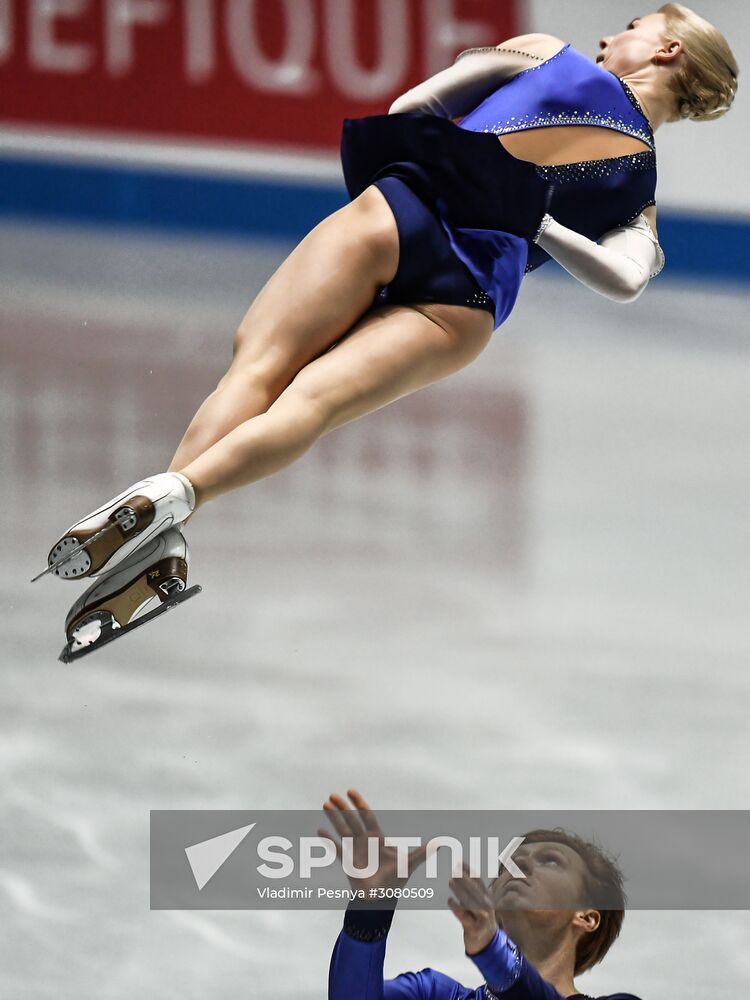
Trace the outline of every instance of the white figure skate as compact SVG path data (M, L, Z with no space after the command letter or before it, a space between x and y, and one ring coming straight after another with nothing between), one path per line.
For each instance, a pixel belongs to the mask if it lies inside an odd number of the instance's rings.
M62 662L69 662L94 651L149 621L200 592L200 586L187 587L188 565L187 543L179 529L171 528L142 544L130 558L88 588L69 610L65 625L67 642L59 657Z
M114 569L150 538L185 521L195 507L195 496L191 483L179 473L161 473L139 482L75 524L55 543L48 556L48 567L31 581L34 582L49 572L61 579L72 580L96 576Z

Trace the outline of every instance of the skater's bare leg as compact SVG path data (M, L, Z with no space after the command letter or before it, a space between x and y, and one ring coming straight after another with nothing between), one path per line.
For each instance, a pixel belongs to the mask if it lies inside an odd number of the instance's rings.
M179 470L244 421L265 411L303 367L343 336L370 307L379 288L392 280L398 266L399 242L394 216L386 200L378 189L372 186L351 203L327 218L308 234L262 288L244 318L236 334L232 367L196 413L173 459L170 470Z
M437 304L412 307L385 306L368 313L334 349L308 364L266 412L246 421L181 470L195 487L198 504L282 470L304 454L321 435L455 372L473 360L488 343L493 328L492 317L488 312L463 306Z

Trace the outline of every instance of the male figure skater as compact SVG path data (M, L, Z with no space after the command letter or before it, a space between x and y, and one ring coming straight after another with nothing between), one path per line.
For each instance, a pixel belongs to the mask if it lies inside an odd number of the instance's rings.
M514 878L505 871L488 890L480 879L468 876L451 880L450 908L462 925L465 951L483 977L485 984L474 990L431 968L383 980L386 939L395 910L348 908L331 960L328 1000L499 1000L561 1000L585 996L575 987L574 978L602 960L618 935L623 922L625 899L622 874L616 865L599 847L560 830L538 830L528 833L512 857L526 878ZM408 881L396 875L396 848L384 847L382 831L368 804L357 791L347 792L354 810L339 795L331 795L323 807L338 835L352 838L353 865L364 869L368 858L367 838L378 838L380 846L378 871L369 878L349 878L353 889L394 890ZM571 900L597 897L617 901L617 909L598 910L587 906L571 907ZM410 873L425 859L424 847L410 852ZM638 1000L630 994L615 993L598 1000ZM341 842L322 829L319 833L333 840L341 857Z

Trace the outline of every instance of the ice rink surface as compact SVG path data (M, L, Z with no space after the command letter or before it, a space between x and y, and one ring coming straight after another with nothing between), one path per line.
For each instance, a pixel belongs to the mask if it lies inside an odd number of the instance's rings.
M331 791L359 787L377 808L746 808L750 802L748 572L750 353L745 292L658 280L634 306L614 306L563 277L531 276L511 319L471 369L330 436L284 474L207 507L191 524L192 581L204 585L203 596L101 653L66 667L58 662L64 614L80 588L48 579L29 585L51 543L72 521L140 477L165 467L185 424L230 360L232 333L250 300L290 247L3 224L0 228L1 480L4 533L0 796L2 810L0 996L14 1000L221 1000L325 997L328 958L341 921L335 912L149 912L148 810L176 808L316 808ZM750 991L750 914L633 912L605 965L578 981L591 994L628 990L647 1000L734 999ZM398 914L389 944L388 973L432 965L474 986L480 976L463 955L460 928L449 913Z

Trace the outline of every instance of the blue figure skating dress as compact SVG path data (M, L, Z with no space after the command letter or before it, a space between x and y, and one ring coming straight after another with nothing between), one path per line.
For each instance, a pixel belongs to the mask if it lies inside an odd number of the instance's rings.
M401 248L399 269L393 281L379 293L378 302L443 302L472 305L492 311L497 328L511 312L524 274L550 259L532 240L546 211L559 222L595 241L612 229L632 222L647 206L655 204L656 166L653 131L636 98L624 82L568 45L553 57L516 75L496 90L458 124L433 115L414 112L344 120L341 151L344 178L351 199L374 183L388 200L396 218ZM597 126L623 133L644 143L643 152L558 166L538 166L509 154L497 137L529 129L562 126Z

